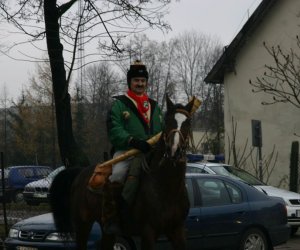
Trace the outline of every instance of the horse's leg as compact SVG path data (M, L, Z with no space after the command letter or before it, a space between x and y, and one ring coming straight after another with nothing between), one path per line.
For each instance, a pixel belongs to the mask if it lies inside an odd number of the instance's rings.
M166 234L166 235L171 243L173 247L174 250L182 250L186 249L185 231L184 226L179 226L170 231Z
M142 230L141 235L141 250L154 250L155 244L157 237L157 235L155 231L151 226L147 225L145 225Z
M86 250L87 248L87 244L89 236L90 230L91 232L92 224L94 223L90 222L80 222L79 224L78 220L75 227L76 237L76 249L79 250Z

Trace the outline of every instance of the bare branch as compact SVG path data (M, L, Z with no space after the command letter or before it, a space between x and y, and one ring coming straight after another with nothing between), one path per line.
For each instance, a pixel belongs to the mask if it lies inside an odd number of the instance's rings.
M289 103L298 108L300 108L300 65L299 60L300 56L290 47L289 51L284 52L280 46L275 47L273 46L269 47L265 42L264 46L269 55L272 57L274 64L270 65L265 65L266 70L263 76L257 77L254 82L250 80L249 83L254 87L252 90L253 93L258 93L263 92L271 96L271 100L267 100L262 102L263 105L270 105L276 103ZM297 45L299 49L300 47L299 38L297 36Z
M74 3L78 1L79 0L72 0L68 2L61 5L58 9L58 16L60 17L73 6Z

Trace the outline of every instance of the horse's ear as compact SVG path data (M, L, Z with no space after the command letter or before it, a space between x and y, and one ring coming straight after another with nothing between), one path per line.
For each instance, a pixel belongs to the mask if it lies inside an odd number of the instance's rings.
M171 110L172 109L174 105L170 98L169 98L168 94L166 94L166 98L167 110Z
M185 109L186 110L190 113L191 113L194 105L195 97L194 95L191 100L190 100L188 104L186 104Z

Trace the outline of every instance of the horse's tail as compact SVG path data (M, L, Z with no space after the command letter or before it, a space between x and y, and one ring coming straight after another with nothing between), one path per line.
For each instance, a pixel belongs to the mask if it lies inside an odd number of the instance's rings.
M71 202L70 197L72 184L77 175L81 172L82 168L69 168L60 172L54 179L51 186L49 191L50 195L50 204L56 228L57 228L58 232L63 233L68 233L73 232L72 226L71 215Z

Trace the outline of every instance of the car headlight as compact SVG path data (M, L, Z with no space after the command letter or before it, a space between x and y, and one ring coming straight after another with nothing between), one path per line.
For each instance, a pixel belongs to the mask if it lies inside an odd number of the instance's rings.
M70 235L66 235L56 232L49 234L46 238L47 241L65 242L68 241L74 241L74 240Z
M18 238L18 236L19 230L13 228L12 227L9 231L8 237L10 238L14 238L14 239Z

